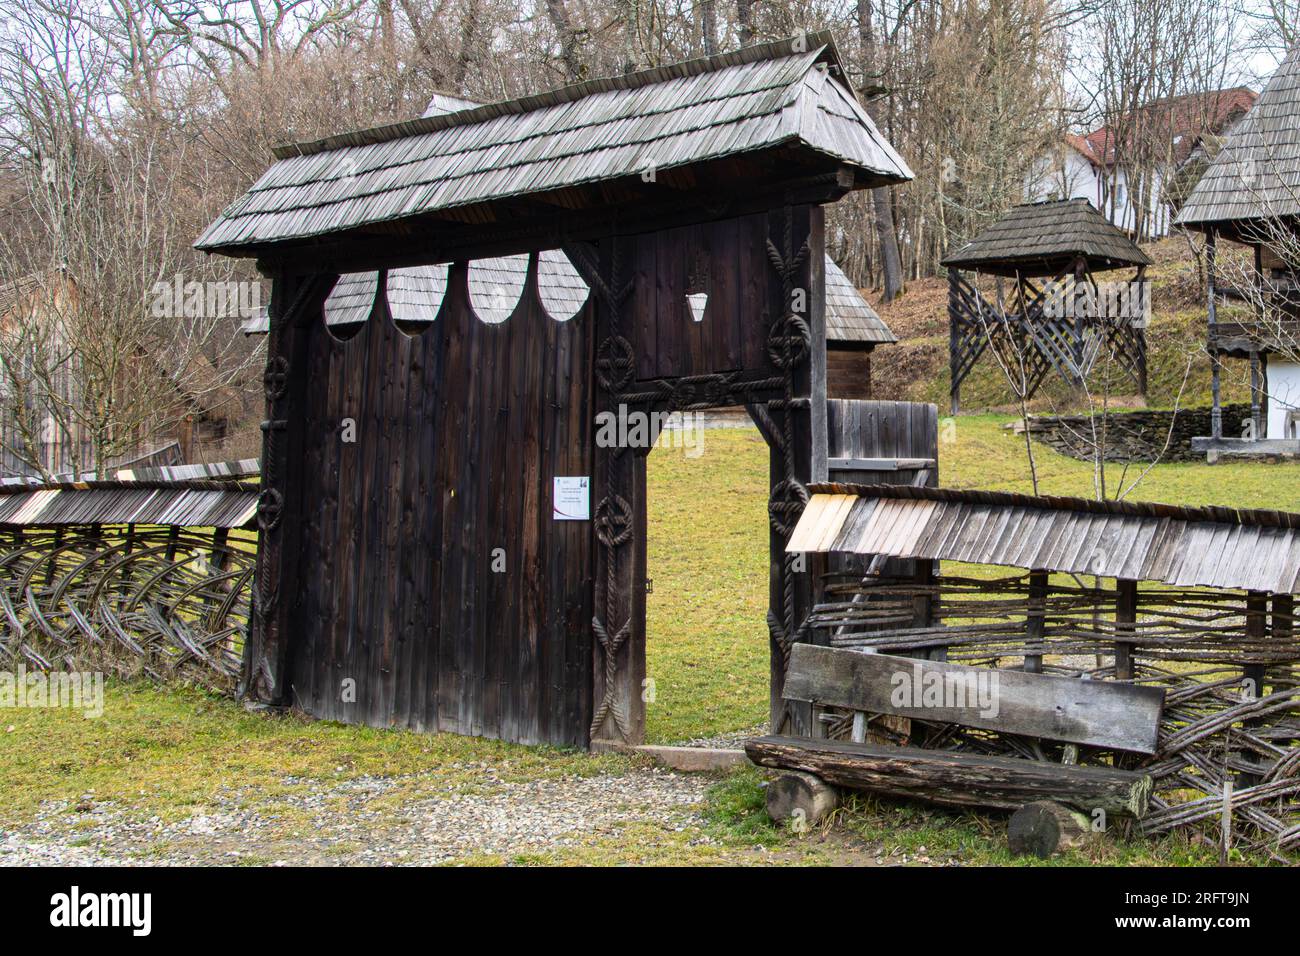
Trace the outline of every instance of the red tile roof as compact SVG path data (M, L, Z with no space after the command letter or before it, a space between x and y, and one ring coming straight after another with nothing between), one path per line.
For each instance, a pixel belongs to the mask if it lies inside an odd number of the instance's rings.
M1142 107L1144 125L1149 129L1153 127L1171 139L1174 145L1174 161L1179 164L1186 159L1202 136L1208 133L1218 133L1250 111L1259 95L1246 87L1236 87L1209 94L1192 94L1155 100ZM1066 143L1095 165L1110 165L1115 159L1114 132L1110 126L1104 126L1080 136L1067 134Z

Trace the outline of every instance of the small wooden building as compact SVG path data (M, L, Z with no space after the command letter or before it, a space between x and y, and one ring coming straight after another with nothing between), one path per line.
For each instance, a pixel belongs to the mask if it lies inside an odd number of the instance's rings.
M960 386L990 346L1007 350L1008 358L1025 364L1024 398L1029 399L1053 370L1071 384L1086 378L1103 349L1108 349L1142 395L1146 393L1145 270L1152 260L1084 198L1018 205L943 260L949 277L950 361L951 412L960 411ZM1118 291L1100 289L1096 274L1134 268L1133 280ZM999 295L990 303L963 271L998 277ZM1003 291L1002 279L1012 280L1010 289Z
M866 400L872 399L872 355L877 345L896 343L897 339L877 313L865 300L846 274L828 258L826 275L827 345L827 393L830 398Z
M279 149L276 163L202 235L199 249L256 259L273 281L265 388L267 402L254 622L245 657L245 696L345 721L582 746L595 742L639 742L645 723L645 445L605 447L597 441L596 415L746 406L771 446L769 634L774 698L778 702L787 653L809 613L812 576L784 547L813 482L831 472L825 359L827 292L822 206L854 190L905 181L911 173L858 104L828 35L815 35ZM500 257L527 255L518 302L496 296ZM585 301L542 276L564 268L554 249L593 292ZM344 341L324 320L327 310L370 316ZM374 273L372 285L338 278Z
M1300 46L1292 49L1261 94L1254 109L1228 139L1192 191L1176 222L1206 234L1208 327L1206 345L1212 359L1212 435L1193 443L1213 459L1232 454L1300 454L1300 130ZM1251 416L1240 432L1225 434L1220 401L1222 366L1226 358L1249 362ZM1253 257L1252 275L1246 286L1222 280L1217 255L1219 238L1248 245ZM1222 301L1236 299L1251 315L1244 320L1231 320L1218 314Z

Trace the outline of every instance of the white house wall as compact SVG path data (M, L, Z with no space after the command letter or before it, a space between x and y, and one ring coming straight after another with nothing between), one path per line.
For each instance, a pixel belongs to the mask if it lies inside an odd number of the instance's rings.
M1123 192L1123 201L1112 206L1106 195L1105 173L1072 148L1065 147L1062 151L1045 157L1035 164L1028 178L1026 189L1026 201L1034 202L1055 199L1085 198L1114 224L1128 232L1135 232L1138 219L1126 169L1117 170L1116 184ZM1150 236L1159 237L1167 234L1170 220L1168 206L1162 200L1164 177L1157 172L1153 174L1147 219Z
M1279 361L1274 356L1268 364L1268 416L1267 439L1300 438L1300 426L1293 424L1289 435L1286 429L1286 424L1289 413L1300 409L1300 363Z

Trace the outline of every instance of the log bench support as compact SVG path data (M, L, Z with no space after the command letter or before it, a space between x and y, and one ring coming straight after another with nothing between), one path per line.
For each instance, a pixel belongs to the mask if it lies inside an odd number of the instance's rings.
M1080 847L1086 841L1090 830L1089 818L1054 801L1035 801L1016 811L1011 817L1008 827L1008 846L1014 855L1033 855L1041 859L1047 859L1064 850Z
M840 791L815 775L798 771L791 771L780 775L767 786L766 805L769 816L774 822L781 823L789 822L798 832L803 832L825 820L840 805Z
M767 736L748 740L744 749L756 765L811 774L831 785L869 791L893 797L919 799L945 806L1017 810L1038 800L1053 800L1090 815L1099 808L1109 816L1141 818L1146 812L1152 788L1151 777L1137 772L1100 767L1063 765L1012 758L784 736Z

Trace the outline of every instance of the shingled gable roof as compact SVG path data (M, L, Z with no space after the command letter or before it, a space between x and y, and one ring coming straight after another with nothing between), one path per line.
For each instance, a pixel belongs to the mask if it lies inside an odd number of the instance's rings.
M996 274L1055 275L1081 255L1093 269L1098 271L1151 264L1152 260L1118 228L1110 222L1085 199L1069 199L1014 206L996 221L942 261L945 266Z
M1240 231L1233 223L1242 225L1263 220L1300 216L1300 44L1290 51L1257 100L1253 109L1234 130L1191 192L1175 223L1203 229L1217 226L1229 232Z
M319 237L428 214L484 206L507 199L640 176L649 167L661 171L790 146L852 171L855 187L905 182L912 172L878 131L847 85L829 34L817 34L613 78L590 81L542 94L277 148L277 162L203 233L195 246L204 250L250 254L274 244Z

